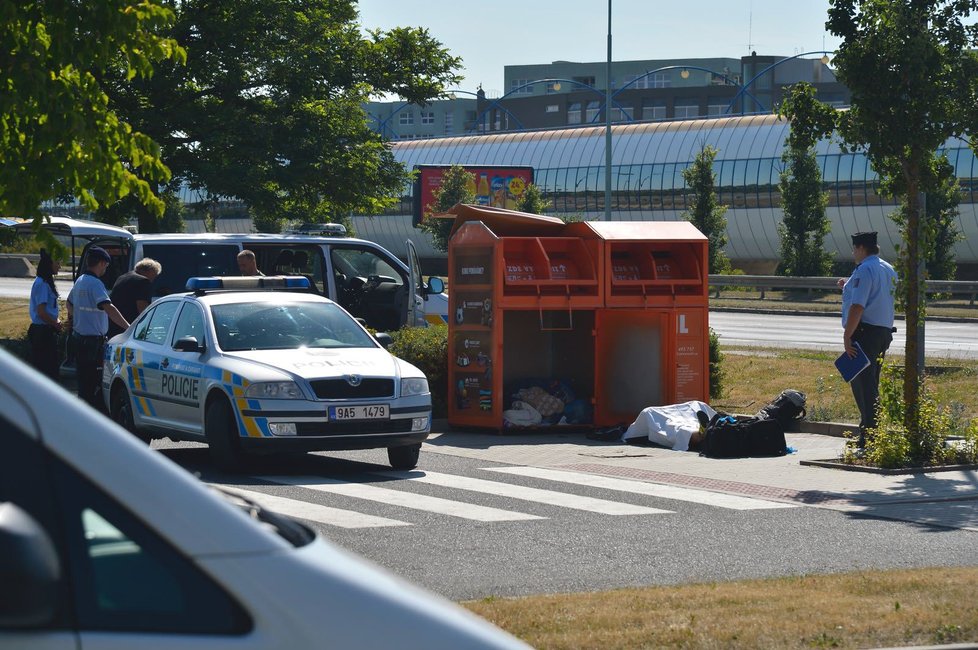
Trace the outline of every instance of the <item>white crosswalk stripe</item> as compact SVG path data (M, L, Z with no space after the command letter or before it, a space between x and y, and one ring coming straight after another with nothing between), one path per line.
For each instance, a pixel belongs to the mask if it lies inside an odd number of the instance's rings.
M418 470L420 471L385 473L385 476L395 476L416 482L444 487L478 492L561 507L610 515L629 515L670 514L672 511L560 492L529 487L496 481Z
M241 489L235 487L223 489L240 494L277 513L299 519L348 529L359 528L370 528L392 526L407 526L412 525L407 522L316 504L294 499L281 497L266 493Z
M272 482L300 487L311 490L378 502L396 506L484 522L531 520L545 518L530 514L488 507L414 493L382 488L364 484L313 476L298 477L288 476L264 476L259 478Z
M561 482L677 500L736 510L752 510L793 508L799 505L681 487L560 470L522 466L518 467L504 467L482 468L489 471Z

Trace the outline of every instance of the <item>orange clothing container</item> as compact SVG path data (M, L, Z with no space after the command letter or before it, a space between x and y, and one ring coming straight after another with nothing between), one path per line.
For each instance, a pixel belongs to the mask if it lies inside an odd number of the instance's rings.
M566 420L572 424L601 427L631 422L644 407L709 398L707 238L688 222L582 222L566 224L557 219L480 206L458 205L450 212L455 221L449 244L449 423L453 426L504 429L504 416L520 387L549 386L566 401L568 389L577 406ZM545 408L543 426L558 423L564 414Z

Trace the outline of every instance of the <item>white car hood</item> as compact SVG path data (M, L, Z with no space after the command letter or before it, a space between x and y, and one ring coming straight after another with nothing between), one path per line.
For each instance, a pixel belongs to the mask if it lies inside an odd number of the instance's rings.
M400 375L398 360L382 348L353 348L345 349L299 348L283 350L241 351L226 354L231 358L242 359L261 364L272 370L280 370L290 375L310 379L341 377L354 374L370 377L395 377Z

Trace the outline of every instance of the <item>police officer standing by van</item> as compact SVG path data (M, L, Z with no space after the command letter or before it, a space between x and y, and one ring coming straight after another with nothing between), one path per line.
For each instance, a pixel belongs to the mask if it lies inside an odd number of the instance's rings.
M857 354L853 343L858 343L870 361L870 365L849 382L860 413L860 433L858 446L864 448L867 429L875 428L877 424L876 414L882 358L892 341L894 318L894 291L897 275L892 266L880 258L876 232L862 232L851 235L853 254L856 267L849 279L840 279L839 283L843 287L842 318L845 351L851 358Z
M111 301L107 289L100 279L105 273L111 262L111 256L101 247L91 247L86 254L86 272L76 280L67 298L68 314L72 321L72 334L75 350L77 377L77 395L96 409L103 410L100 398L101 369L104 345L110 319L124 330L130 325Z

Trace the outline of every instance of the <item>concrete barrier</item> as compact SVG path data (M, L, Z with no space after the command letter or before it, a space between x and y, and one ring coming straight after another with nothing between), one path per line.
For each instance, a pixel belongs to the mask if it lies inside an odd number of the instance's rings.
M0 255L0 276L6 277L27 278L32 278L36 276L36 269L27 256L11 254Z

